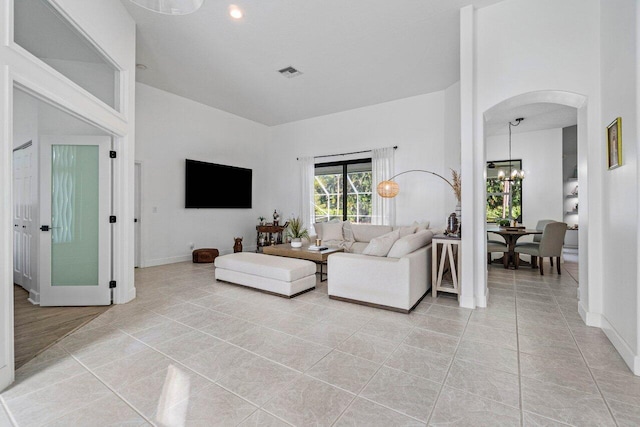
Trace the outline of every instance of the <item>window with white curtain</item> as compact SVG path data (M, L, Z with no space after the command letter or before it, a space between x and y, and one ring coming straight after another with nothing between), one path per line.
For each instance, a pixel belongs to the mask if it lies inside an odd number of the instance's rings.
M316 164L315 168L314 191L313 197L314 201L315 222L324 222L336 219L358 223L372 223L372 164L371 159L360 159L356 160Z

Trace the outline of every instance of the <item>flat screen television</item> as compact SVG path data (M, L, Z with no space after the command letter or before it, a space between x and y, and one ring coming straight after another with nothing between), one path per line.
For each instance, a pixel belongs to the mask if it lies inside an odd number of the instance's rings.
M186 159L185 188L185 208L252 208L252 170L249 169L210 163Z

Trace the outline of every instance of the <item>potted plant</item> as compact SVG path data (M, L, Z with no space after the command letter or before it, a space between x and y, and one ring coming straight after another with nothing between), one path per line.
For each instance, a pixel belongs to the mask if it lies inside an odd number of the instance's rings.
M495 222L501 227L507 227L511 224L510 223L509 219L499 219Z
M265 220L266 218L262 216L260 216L258 217L259 221L259 225L263 226L265 224Z
M308 230L303 227L302 221L299 217L295 217L290 219L286 232L287 237L291 238L291 246L298 248L302 246L302 238L309 238Z

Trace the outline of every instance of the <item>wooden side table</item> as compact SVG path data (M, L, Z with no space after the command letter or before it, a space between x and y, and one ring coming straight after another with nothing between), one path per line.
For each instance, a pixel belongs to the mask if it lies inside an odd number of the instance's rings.
M289 223L285 223L287 224L277 226L273 225L256 225L257 236L256 241L257 245L256 248L256 252L260 252L262 247L271 245L271 240L273 240L275 244L279 244L283 243L283 233ZM260 235L263 233L266 238L266 242L261 245L260 242Z
M433 237L432 242L432 297L437 297L437 291L456 294L459 301L460 293L460 278L459 269L461 265L461 241L460 237L438 235ZM451 277L450 281L443 278L448 267Z

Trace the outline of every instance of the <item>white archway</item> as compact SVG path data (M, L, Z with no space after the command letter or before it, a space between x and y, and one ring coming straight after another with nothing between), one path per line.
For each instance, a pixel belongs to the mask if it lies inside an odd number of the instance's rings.
M579 309L580 314L587 324L594 326L599 326L599 316L590 314L600 310L594 310L594 299L599 300L599 292L591 288L601 285L598 280L589 281L589 270L590 260L597 260L598 255L597 251L589 250L588 240L589 234L588 222L590 217L589 212L597 207L589 203L590 189L587 173L588 167L589 139L587 122L588 112L588 98L580 94L563 91L550 90L525 93L504 100L483 112L482 116L483 120L477 125L482 128L477 130L475 134L483 136L476 139L477 153L474 163L476 167L473 179L475 192L474 199L477 206L484 205L485 196L484 191L486 156L486 145L485 124L498 114L529 104L542 103L557 104L576 108L578 120L578 174L580 185L580 202L581 214L579 218L579 238L582 243L580 250L579 257L580 262ZM474 293L479 306L486 305L488 295L486 261L486 221L483 220L483 227L476 227L473 246L476 250L474 264Z

